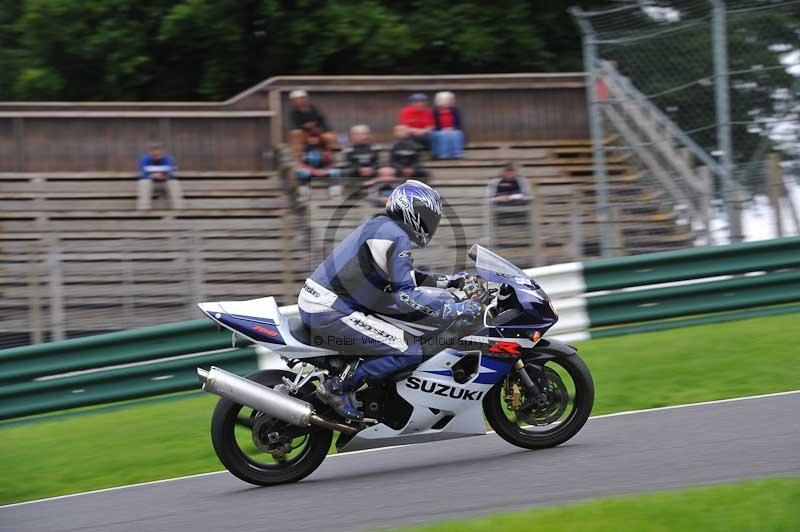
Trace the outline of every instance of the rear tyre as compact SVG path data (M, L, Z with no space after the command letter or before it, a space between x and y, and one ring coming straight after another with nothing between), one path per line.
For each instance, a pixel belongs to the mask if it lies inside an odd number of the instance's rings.
M579 356L574 355L547 361L545 365L537 367L526 363L526 370L534 381L545 391L548 403L526 410L524 406L515 411L507 400L509 388L518 383L517 371L513 370L505 380L498 383L491 389L483 401L484 413L490 425L501 438L516 446L529 449L539 449L552 447L562 444L571 438L583 427L591 412L594 400L594 389L593 380L587 367ZM528 398L517 399L524 403ZM569 385L566 380L572 381Z
M266 418L263 414L223 398L219 400L212 416L211 431L213 446L220 461L234 475L245 482L262 486L267 486L299 481L309 475L323 462L330 448L333 435L332 431L315 427L296 427L272 418ZM280 383L283 376L293 378L295 374L283 371L267 370L251 374L247 378L271 388ZM262 433L252 434L260 428L270 433L292 448L286 455L277 458L264 449L270 444ZM304 400L310 400L314 385L309 384L297 395ZM250 410L249 417L243 414ZM253 440L248 442L248 436Z

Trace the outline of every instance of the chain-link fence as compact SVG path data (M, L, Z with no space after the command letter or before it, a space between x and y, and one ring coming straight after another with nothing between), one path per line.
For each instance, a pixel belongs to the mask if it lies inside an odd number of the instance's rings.
M590 98L596 169L599 179L606 178L604 155L614 150L630 154L643 178L659 185L675 209L686 214L701 243L775 236L788 230L777 223L778 213L772 213L769 230L747 224L756 220L751 212L762 198L789 196L795 188L792 180L784 185L784 175L797 177L800 160L800 28L800 2L760 0L643 0L626 2L598 12L572 11L583 31L586 66L593 83ZM781 158L779 166L767 164L772 153ZM609 209L614 207L613 198L606 200ZM711 190L705 190L709 178Z

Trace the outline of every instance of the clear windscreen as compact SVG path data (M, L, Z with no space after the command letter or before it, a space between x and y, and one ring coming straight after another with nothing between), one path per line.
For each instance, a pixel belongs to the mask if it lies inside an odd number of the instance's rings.
M517 277L527 278L527 275L519 268L507 260L486 248L475 243L468 252L468 256L474 260L477 269L500 274L501 276L514 278Z

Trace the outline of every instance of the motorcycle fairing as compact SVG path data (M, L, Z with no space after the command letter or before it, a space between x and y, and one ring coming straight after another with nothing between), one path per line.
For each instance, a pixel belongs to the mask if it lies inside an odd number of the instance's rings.
M309 345L301 342L295 338L291 331L291 318L284 317L273 296L243 301L206 302L198 304L199 308L212 320L223 327L257 344L267 348L285 357L303 358L332 355L334 351Z
M463 352L448 348L427 360L417 367L412 374L396 383L398 394L414 408L406 425L400 429L394 429L382 423L369 427L356 434L340 451L346 451L405 444L434 441L486 434L482 408L482 400L495 384L503 379L513 366L513 362L499 360L483 356L478 352ZM466 382L460 384L454 380L452 367L466 355L474 353L480 357L477 369Z

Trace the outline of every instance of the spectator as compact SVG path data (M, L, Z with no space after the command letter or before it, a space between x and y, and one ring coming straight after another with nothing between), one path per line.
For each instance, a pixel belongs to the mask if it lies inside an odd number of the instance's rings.
M390 154L390 164L395 170L397 176L404 180L411 179L418 179L424 182L429 176L429 172L420 166L420 156L421 146L411 138L409 128L403 125L399 125L394 128L394 134L397 140L392 146Z
M299 159L308 135L312 130L321 132L321 137L329 147L335 145L337 140L336 135L330 127L324 115L312 104L306 91L298 89L291 92L290 97L292 108L290 115L291 130L289 135L292 152L295 159Z
M332 154L325 141L318 131L312 130L307 135L306 144L296 169L296 174L299 180L298 195L300 200L307 200L310 196L309 182L313 177L330 178L329 193L332 198L341 197L341 187L339 183L340 170L334 167Z
M509 206L516 205L525 205L531 200L532 196L528 181L523 177L518 175L515 167L513 163L508 163L505 167L501 176L491 180L488 186L488 195L491 201L498 206L505 205Z
M416 93L409 97L409 104L400 111L398 123L408 128L411 139L422 145L425 149L430 147L430 135L434 128L434 118L433 113L427 103L427 96L422 93Z
M182 209L184 205L180 183L175 176L176 166L174 159L164 151L163 146L156 142L150 145L147 153L141 156L138 161L139 169L139 176L137 190L137 210L149 210L154 196L159 197L163 194L168 195L172 209Z
M447 90L436 94L434 101L435 105L433 112L435 125L435 129L431 134L431 150L434 157L438 159L459 159L463 156L464 137L462 126L460 110L455 105L455 95Z
M345 174L348 178L352 180L353 184L360 185L366 180L370 180L376 176L379 165L380 148L370 143L370 128L365 125L356 125L351 128L350 133L351 145L343 151L343 156L347 164Z
M367 199L373 206L383 208L385 207L390 195L400 182L397 178L395 169L389 166L379 168L377 178L365 183L369 185L369 190L367 195Z

